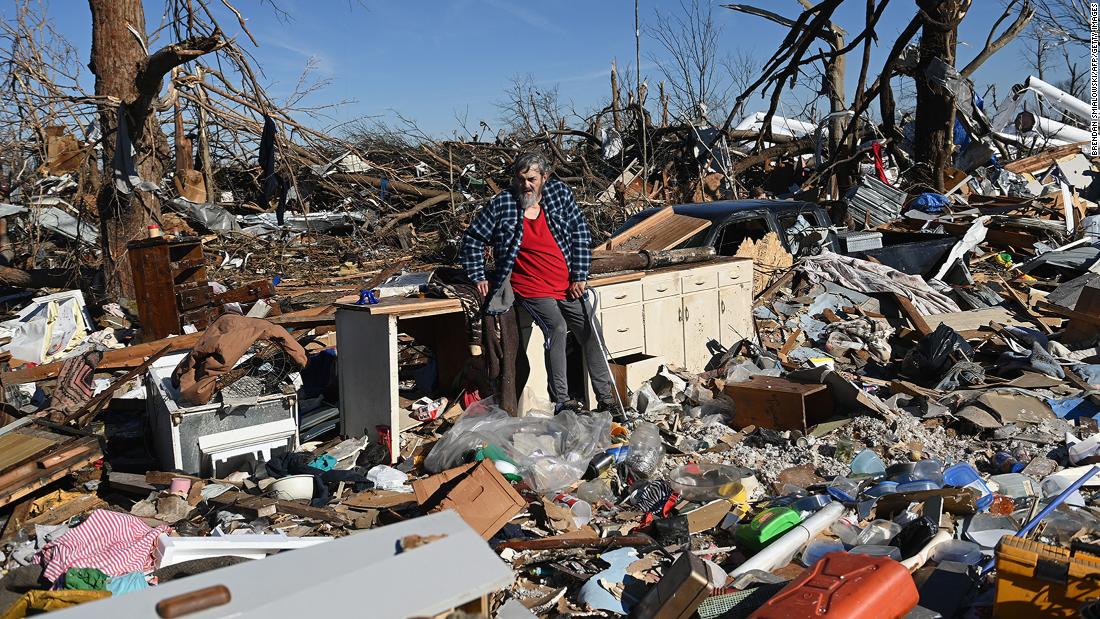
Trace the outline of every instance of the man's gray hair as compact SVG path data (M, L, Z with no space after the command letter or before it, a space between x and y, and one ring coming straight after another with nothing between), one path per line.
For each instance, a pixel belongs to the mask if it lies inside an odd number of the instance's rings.
M518 156L513 163L512 170L513 175L517 175L527 171L531 168L537 166L544 176L551 174L553 171L553 167L549 158L541 152L535 151L529 151Z

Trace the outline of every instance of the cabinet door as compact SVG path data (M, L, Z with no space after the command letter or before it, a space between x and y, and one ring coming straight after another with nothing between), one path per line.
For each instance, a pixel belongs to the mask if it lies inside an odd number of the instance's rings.
M684 367L683 307L679 296L650 301L643 303L644 338L646 354L663 358L667 364L679 367Z
M706 344L711 339L720 340L719 303L718 290L712 290L688 294L683 297L683 309L685 364L687 369L692 372L701 372L712 356Z
M752 339L754 335L754 322L752 318L752 310L751 281L739 283L719 289L719 311L721 335L719 341L728 348L734 345L743 339Z

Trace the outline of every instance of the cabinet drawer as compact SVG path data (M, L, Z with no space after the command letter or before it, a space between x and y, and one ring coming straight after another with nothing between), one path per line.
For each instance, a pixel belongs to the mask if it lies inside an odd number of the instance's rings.
M604 341L611 355L615 355L644 345L644 339L642 313L642 305L635 305L617 308L612 311L605 311L601 313L601 322Z
M642 280L642 296L643 300L649 300L679 295L680 291L678 283L674 277L660 277L652 279L647 278Z
M598 289L601 307L607 308L620 306L640 302L642 297L641 283L636 281L598 287Z
M723 287L752 281L753 273L753 265L751 261L739 261L721 265L717 270L719 280L717 285Z
M684 294L688 294L698 291L717 288L718 274L716 270L712 269L698 269L691 272L681 275L680 280L682 290Z

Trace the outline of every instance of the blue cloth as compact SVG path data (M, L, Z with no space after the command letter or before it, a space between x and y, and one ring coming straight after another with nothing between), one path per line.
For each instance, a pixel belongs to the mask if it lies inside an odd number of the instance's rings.
M326 454L323 455L319 456L309 463L308 466L323 471L328 471L333 470L338 461L333 456Z
M132 572L119 576L110 578L107 583L106 588L114 596L132 592L140 591L149 587L144 574L141 572Z
M925 213L941 213L950 203L947 197L937 193L923 193L912 201L911 206Z
M522 209L510 190L505 190L491 199L478 213L464 234L460 254L460 260L468 278L475 282L489 280L491 297L512 272L522 238ZM552 177L544 184L541 202L550 230L566 261L572 282L587 281L591 262L592 236L583 214L577 204L572 191L565 183ZM495 268L487 278L484 251L487 246L493 249Z
M1089 364L1085 365L1080 365L1072 367L1072 370L1086 382L1090 385L1100 385L1100 364Z

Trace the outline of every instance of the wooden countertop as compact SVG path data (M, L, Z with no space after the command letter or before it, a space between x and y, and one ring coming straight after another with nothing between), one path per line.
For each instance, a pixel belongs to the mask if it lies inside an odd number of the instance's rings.
M409 297L385 297L376 304L370 305L357 305L353 302L358 300L358 295L351 295L337 300L336 304L339 308L366 312L372 315L395 315L400 318L418 317L462 312L462 307L459 299L448 299ZM709 261L674 265L648 271L628 271L594 276L589 281L590 286L597 287L632 281L637 281L650 274L670 273L723 263L747 260L752 259L740 257L719 257Z

